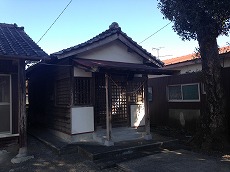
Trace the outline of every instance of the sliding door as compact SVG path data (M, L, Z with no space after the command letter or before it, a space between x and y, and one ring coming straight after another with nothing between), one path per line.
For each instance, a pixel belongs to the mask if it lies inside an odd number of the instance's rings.
M11 133L11 79L10 75L1 75L0 73L0 134L7 134Z

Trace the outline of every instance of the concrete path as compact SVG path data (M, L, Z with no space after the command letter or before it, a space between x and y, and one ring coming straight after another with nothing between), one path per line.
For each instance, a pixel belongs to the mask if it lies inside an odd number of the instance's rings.
M188 172L193 172L197 171L202 172L230 172L230 160L224 159L220 159L212 157L206 156L196 153L184 150L170 151L166 150L161 153L129 161L117 164L119 165L117 166L126 171L133 172Z

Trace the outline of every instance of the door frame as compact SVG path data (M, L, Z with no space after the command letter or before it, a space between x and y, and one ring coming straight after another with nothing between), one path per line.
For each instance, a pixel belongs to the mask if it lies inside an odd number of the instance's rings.
M8 132L3 132L1 133L0 131L0 137L5 136L11 134L12 134L12 84L11 75L9 74L0 74L0 76L8 76L10 81L10 131Z

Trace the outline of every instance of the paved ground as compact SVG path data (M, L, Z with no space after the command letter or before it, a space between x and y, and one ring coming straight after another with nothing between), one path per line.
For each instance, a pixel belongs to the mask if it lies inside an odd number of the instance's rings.
M119 168L112 168L101 170L96 166L93 162L86 159L77 154L73 154L63 155L59 156L55 153L48 147L36 139L29 136L28 141L28 147L29 155L34 155L34 158L22 163L18 164L13 164L9 161L17 154L17 145L11 145L10 147L0 150L0 172L24 172L33 171L37 172L50 171L58 171L62 172L66 171L71 172L79 171L84 172L95 172L99 171L106 172L121 172L122 170L127 171L140 172L144 171L145 172L185 172L183 171L190 172L196 171L209 172L226 172L230 171L230 159L228 155L228 159L209 157L211 156L206 156L196 153L184 150L179 150L171 151L165 150L160 153L124 162L118 164Z
M184 150L170 151L166 150L161 153L153 155L148 156L143 158L129 161L117 164L126 171L139 172L192 172L196 171L205 172L230 172L230 160L228 159L229 160L222 158L216 158L208 156L206 156L196 153Z
M59 156L55 153L49 148L45 145L39 141L32 137L28 137L28 147L29 155L34 155L34 158L22 163L18 164L12 164L10 160L17 154L17 145L13 145L7 148L3 149L0 150L0 172L9 172L7 171L14 172L30 172L34 171L36 172L55 171L65 172L63 171L73 172L77 171L86 172L90 171L91 172L102 171L98 169L98 168L94 163L82 157L77 154L72 154ZM115 172L122 171L115 168L114 168L102 170L104 172L109 172L107 171Z

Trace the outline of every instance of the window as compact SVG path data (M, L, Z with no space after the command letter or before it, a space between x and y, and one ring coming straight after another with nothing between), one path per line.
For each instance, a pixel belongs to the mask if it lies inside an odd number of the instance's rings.
M152 87L148 87L148 101L152 101L153 99Z
M174 85L168 86L168 100L171 101L200 101L199 86L198 82L193 84L176 85Z
M88 105L92 104L92 98L91 94L92 96L91 85L92 79L87 77L77 77L76 79L75 77L74 94L74 105Z

